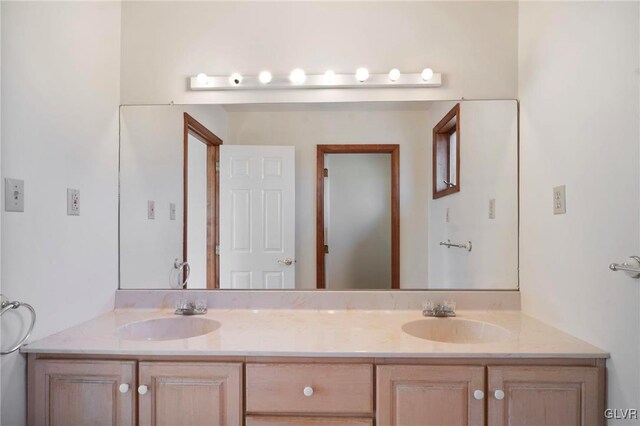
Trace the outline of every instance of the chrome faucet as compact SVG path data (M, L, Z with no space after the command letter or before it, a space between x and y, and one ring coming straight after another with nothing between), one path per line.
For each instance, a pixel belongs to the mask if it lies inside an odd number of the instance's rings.
M441 303L435 303L431 300L427 300L423 305L423 316L430 317L456 317L455 306L455 302L451 301L445 301Z
M200 299L195 302L185 302L182 296L176 306L175 314L188 316L193 315L202 315L207 313L207 309L206 300Z

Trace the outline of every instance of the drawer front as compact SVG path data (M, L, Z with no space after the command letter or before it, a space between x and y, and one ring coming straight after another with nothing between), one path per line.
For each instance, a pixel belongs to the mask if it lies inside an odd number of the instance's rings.
M371 414L373 410L373 366L369 364L246 364L246 408L249 413L276 413L352 414Z
M373 426L373 420L369 418L329 417L292 417L270 416L248 416L246 419L246 426Z

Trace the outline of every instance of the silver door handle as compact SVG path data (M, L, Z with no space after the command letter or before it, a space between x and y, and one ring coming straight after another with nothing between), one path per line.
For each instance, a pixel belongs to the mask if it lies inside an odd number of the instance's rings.
M284 265L288 266L292 265L295 261L293 259L289 258L284 258L286 259L281 259L277 260L278 263Z

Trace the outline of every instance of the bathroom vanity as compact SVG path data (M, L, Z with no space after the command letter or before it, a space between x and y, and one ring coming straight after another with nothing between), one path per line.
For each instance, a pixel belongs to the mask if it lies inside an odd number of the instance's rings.
M423 318L419 310L307 309L213 309L198 318L175 316L172 309L117 309L96 319L27 346L29 377L29 423L33 425L58 424L207 424L261 426L274 425L513 425L600 425L605 401L605 352L513 310L459 311L456 318Z

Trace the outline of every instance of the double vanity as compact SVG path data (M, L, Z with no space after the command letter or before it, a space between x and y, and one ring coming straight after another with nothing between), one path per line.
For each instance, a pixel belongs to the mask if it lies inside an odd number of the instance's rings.
M29 423L33 425L57 424L182 425L208 424L260 426L281 425L565 425L600 425L605 401L605 366L606 352L520 313L511 301L489 304L459 303L456 318L425 317L409 293L362 294L369 304L325 302L336 294L294 293L280 295L281 305L251 309L251 293L208 293L209 311L203 315L185 316L175 314L176 292L164 291L139 303L149 292L119 291L116 297L116 309L97 318L22 348L28 353Z

